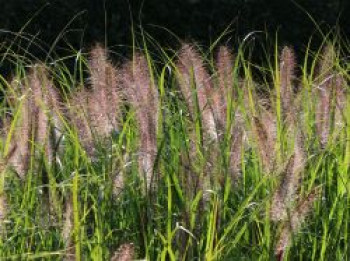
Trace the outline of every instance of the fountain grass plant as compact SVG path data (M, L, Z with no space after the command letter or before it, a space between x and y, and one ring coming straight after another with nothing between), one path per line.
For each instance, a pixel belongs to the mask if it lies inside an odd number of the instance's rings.
M254 65L249 59L250 43L245 40L238 48L220 47L216 43L206 52L194 44L184 43L179 51L167 51L159 47L157 60L147 46L155 43L144 34L142 43L127 61L114 65L107 49L98 44L86 54L76 51L71 56L34 67L26 57L16 55L13 42L2 54L2 60L12 61L13 78L1 78L1 88L4 98L1 103L0 222L0 260L7 260L312 260L350 260L349 225L350 104L348 63L338 43L327 38L317 52L307 49L304 60L296 59L292 47L275 46L275 54L267 58L266 67ZM65 67L65 59L72 59L76 62L71 70ZM253 68L259 68L260 81L255 80Z

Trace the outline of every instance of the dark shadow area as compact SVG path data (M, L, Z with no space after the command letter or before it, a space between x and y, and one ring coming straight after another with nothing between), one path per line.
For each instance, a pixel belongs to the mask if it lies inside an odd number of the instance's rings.
M96 41L105 42L121 55L127 53L132 43L131 32L131 21L136 25L143 25L144 30L152 36L161 46L173 48L178 47L178 41L167 30L171 31L181 39L196 41L205 46L211 43L230 25L231 32L223 38L221 42L242 40L249 34L256 31L268 32L268 40L273 43L277 32L280 45L287 44L295 47L298 53L302 53L309 39L313 36L312 47L318 47L322 40L321 36L311 18L326 32L337 25L347 36L350 32L350 5L348 0L307 0L286 1L276 0L173 0L169 1L159 0L88 0L55 0L51 1L39 0L26 0L6 1L2 0L0 20L0 27L5 31L0 34L1 40L11 42L15 36L6 31L17 32L27 23L25 30L29 39L21 41L22 46L26 47L33 36L41 40L45 51L41 50L33 45L29 48L29 52L38 57L45 57L45 53L54 45L53 51L60 55L67 55L67 49L72 47L77 50L89 46ZM265 33L256 33L263 40L267 39ZM141 31L136 26L136 31Z

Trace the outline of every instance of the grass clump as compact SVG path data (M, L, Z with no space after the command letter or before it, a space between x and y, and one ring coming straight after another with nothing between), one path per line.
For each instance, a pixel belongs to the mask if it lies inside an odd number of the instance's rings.
M110 51L97 44L86 54L74 53L74 71L68 70L61 59L52 64L28 64L24 58L6 52L3 59L13 59L16 73L12 79L0 78L4 98L1 105L1 156L0 217L1 224L0 259L95 260L295 260L347 260L349 248L348 168L350 161L348 67L336 45L325 41L319 52L306 54L303 67L299 67L292 47L284 47L275 59L275 65L266 68L254 66L248 58L246 42L235 50L225 46L213 46L214 53L205 53L195 44L185 43L171 55L161 49L161 57L155 60L149 52L146 43L128 59L117 65L113 63ZM260 69L260 81L254 80L252 66Z

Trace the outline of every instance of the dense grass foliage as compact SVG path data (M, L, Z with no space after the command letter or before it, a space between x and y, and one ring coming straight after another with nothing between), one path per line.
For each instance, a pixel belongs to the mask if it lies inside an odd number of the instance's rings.
M155 57L148 50L146 40L141 48L134 47L132 58L114 66L105 47L97 44L88 54L74 53L75 70L68 70L61 58L52 63L29 64L25 57L19 56L8 47L2 58L12 62L15 69L11 79L0 78L4 98L1 104L1 154L0 215L1 219L0 260L132 260L136 259L157 260L350 260L349 220L350 104L348 63L344 58L347 50L342 50L327 38L316 53L307 52L305 57L297 61L292 47L276 47L275 54L266 57L266 66L253 64L249 59L251 48L246 41L234 50L224 46L212 46L208 52L192 44L183 44L180 50L171 52L160 49L161 56Z

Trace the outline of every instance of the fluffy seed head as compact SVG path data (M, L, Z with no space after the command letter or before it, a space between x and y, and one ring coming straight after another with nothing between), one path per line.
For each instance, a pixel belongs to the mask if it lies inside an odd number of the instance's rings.
M71 96L68 102L68 117L75 128L78 134L79 139L83 147L86 151L89 156L93 156L95 150L94 147L94 139L92 131L89 124L88 114L88 107L89 109L88 102L89 93L85 88L81 88L74 92Z
M122 244L117 251L116 251L111 259L111 261L133 261L134 259L135 254L134 245L131 243L124 243L126 244Z
M30 148L31 144L34 140L34 136L33 125L35 122L37 111L36 113L33 97L32 91L23 80L16 82L14 87L11 88L16 92L15 97L16 95L15 103L16 110L19 110L19 117L16 122L12 122L11 124L15 124L15 129L11 141L11 147L16 149L13 155L9 160L9 165L11 165L20 177L23 178L27 172L29 167L30 153Z
M325 147L328 141L329 136L331 119L330 118L332 102L334 91L333 93L333 88L335 88L334 83L336 80L333 75L325 79L320 85L317 92L318 96L318 102L316 112L316 130L320 141L321 147Z
M16 125L11 144L11 148L16 148L14 154L9 160L9 164L13 166L19 176L23 178L28 169L30 157L44 155L49 164L53 162L54 148L58 140L57 135L58 130L61 130L61 125L58 114L62 112L60 97L51 80L48 75L47 67L43 64L37 64L32 66L28 74L24 79L15 81L12 87L13 92L12 105L20 110L18 122L12 122ZM31 153L33 144L36 152L33 156Z
M283 258L285 251L290 244L290 242L292 235L298 233L299 230L302 224L311 210L314 203L319 197L320 193L319 189L314 189L311 193L302 200L299 203L295 210L294 209L291 213L290 219L285 222L276 244L275 249L275 254L278 260L283 260Z
M318 77L320 78L319 81L321 81L331 75L334 69L334 65L337 55L334 45L328 44L329 45L325 46L321 54L321 56L318 62Z
M270 216L271 214L271 220L275 222L287 219L288 210L292 207L293 202L296 200L296 194L300 186L301 174L305 167L306 159L306 154L304 148L304 139L300 130L296 135L294 147L294 154L290 158L284 172L279 186L276 190L274 194L272 202Z
M90 73L91 94L89 98L89 109L92 126L100 136L108 136L113 131L119 128L119 121L121 117L121 109L122 105L120 92L120 88L118 85L119 81L116 70L107 57L107 50L100 45L97 45L91 50L89 63Z
M233 128L232 140L231 151L230 164L230 168L232 177L232 181L237 181L241 168L242 151L243 147L243 127L238 124Z
M223 90L227 89L228 90L232 90L233 88L233 70L234 66L233 62L234 62L233 56L228 48L222 45L219 49L216 60L217 76L218 78L219 88Z
M207 94L212 89L209 75L205 68L202 58L196 50L195 47L189 44L184 44L179 52L178 59L176 65L177 71L177 77L180 87L182 93L189 107L191 114L194 115L196 106L193 97L197 95L199 109L201 113L207 104L208 103Z
M227 103L225 93L224 94L220 88L215 88L211 90L211 94L209 95L210 99L209 103L211 115L206 115L206 119L207 119L205 127L209 128L206 130L216 141L225 131L226 126L227 110ZM205 114L209 114L206 109Z
M280 220L284 220L287 218L288 210L291 206L291 204L290 206L291 200L286 196L290 193L290 189L292 181L294 162L295 157L292 155L289 160L285 169L281 182L279 186L276 190L273 196L270 213L271 220L275 222L282 221Z
M71 233L73 226L73 214L72 201L68 200L67 201L65 204L64 221L64 222L62 230L62 238L66 245L67 248L70 244L69 242L71 242L71 237L72 233Z
M0 235L4 229L3 226L3 221L5 220L7 212L7 207L6 196L2 193L0 196ZM4 175L4 173L0 173L3 175Z
M48 76L48 72L46 66L42 64L37 64L32 69L28 77L28 82L32 89L35 109L37 113L36 117L35 132L35 140L36 144L43 152L49 163L53 162L54 149L62 133L61 131L63 127L60 118L60 114L62 114L63 108L61 98L59 93Z
M293 116L295 112L294 107L294 98L293 81L295 77L295 67L296 63L293 49L289 47L284 47L281 54L280 63L280 94L282 106L282 110L284 119L289 125L293 125Z
M156 155L157 147L157 135L159 102L158 91L156 86L151 77L151 72L146 57L138 52L133 58L134 59L124 65L122 76L122 82L126 98L134 111L137 124L139 128L140 143L139 150L139 165L146 177L146 184L148 188L150 188L153 172L153 167Z
M218 135L213 114L210 109L211 95L217 91L213 90L210 76L206 69L202 58L193 45L188 44L184 44L179 52L178 59L176 63L177 79L179 83L180 89L189 109L191 115L194 120L197 116L197 101L198 103L198 110L201 116L203 128L203 132L213 139L217 139ZM217 102L216 107L221 111L220 93L216 93L214 96L214 102Z
M108 59L108 51L100 45L96 45L90 52L89 56L90 82L90 89L81 88L79 91L74 92L70 100L69 117L74 124L78 132L81 143L89 156L93 156L95 152L95 145L111 136L112 133L120 128L120 123L122 115L121 110L123 105L122 100L122 91L120 87L120 78L116 69Z
M252 127L253 129L253 133L256 139L258 150L259 155L263 166L264 171L268 173L272 170L273 166L274 152L274 142L272 138L272 133L268 132L268 129L273 126L266 126L259 118L254 116L253 119Z

